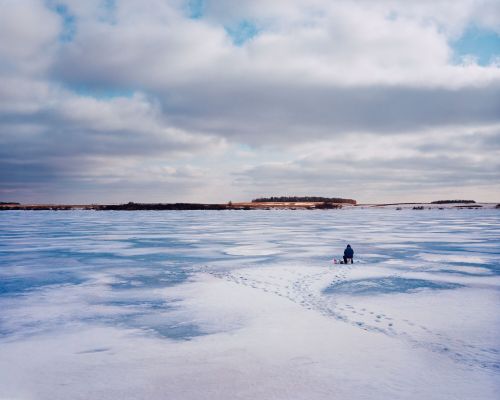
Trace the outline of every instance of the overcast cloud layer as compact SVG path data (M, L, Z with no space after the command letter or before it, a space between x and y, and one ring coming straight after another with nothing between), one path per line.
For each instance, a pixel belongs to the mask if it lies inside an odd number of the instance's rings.
M266 195L303 195L346 196L364 202L436 200L442 198L471 198L481 201L500 201L500 3L496 0L347 1L315 0L189 0L111 1L0 0L0 201L84 203L88 202L165 201L238 201Z

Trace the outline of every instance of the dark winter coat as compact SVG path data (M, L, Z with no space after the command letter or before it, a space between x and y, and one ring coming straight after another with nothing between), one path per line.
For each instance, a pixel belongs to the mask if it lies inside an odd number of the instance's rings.
M353 258L354 254L354 252L350 245L348 245L344 251L344 257L349 258Z

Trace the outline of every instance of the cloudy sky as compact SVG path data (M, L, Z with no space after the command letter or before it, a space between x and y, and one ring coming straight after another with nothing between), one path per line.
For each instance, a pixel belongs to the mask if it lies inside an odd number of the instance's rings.
M482 201L500 201L500 1L494 0L117 0L0 0L0 201L79 203L204 201L215 202L239 201L267 195L317 195L356 198L359 202L428 201L445 198L469 198Z

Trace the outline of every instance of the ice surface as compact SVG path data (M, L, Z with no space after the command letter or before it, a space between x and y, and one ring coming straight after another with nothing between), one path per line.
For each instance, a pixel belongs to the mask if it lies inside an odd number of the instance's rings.
M401 210L354 209L321 211L271 211L101 212L79 211L51 212L8 211L0 214L0 399L202 399L497 399L500 394L500 213L496 210ZM350 265L332 264L331 259L340 257L347 242L354 247L356 264Z
M406 293L422 289L451 289L456 288L461 285L453 283L444 283L420 279L410 279L398 277L385 277L381 278L345 281L340 283L335 283L324 290L324 293L331 294L346 293L354 295L370 295L394 293Z

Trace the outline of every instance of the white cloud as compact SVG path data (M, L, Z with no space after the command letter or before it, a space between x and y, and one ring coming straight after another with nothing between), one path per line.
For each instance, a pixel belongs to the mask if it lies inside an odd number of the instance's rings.
M45 69L48 65L61 28L61 23L58 17L47 9L42 2L34 0L19 1L13 0L0 0L0 61L0 73L5 74L22 73L26 74L35 73Z
M201 201L229 195L233 200L247 195L251 185L286 190L285 181L297 191L315 192L330 183L323 171L339 168L338 157L347 156L350 181L370 185L376 173L388 175L384 182L395 193L406 190L405 178L429 185L456 185L464 165L469 165L470 178L463 185L487 185L494 176L497 136L490 131L499 124L500 69L497 63L482 67L472 60L456 65L450 44L471 25L498 31L500 15L498 1L374 1L279 0L275 1L207 1L203 18L189 19L184 0L140 2L125 0L107 6L101 1L20 2L1 0L0 31L0 140L3 171L0 193L21 193L28 186L76 187L83 182L102 199L111 198L91 184L112 183L127 192L126 186L162 196L151 182L155 180L178 190L178 199ZM239 46L234 44L226 28L242 21L255 24L258 34ZM64 6L74 25L71 38L61 39L67 23L56 11L56 5ZM252 157L245 157L246 169L238 168L240 144L251 145ZM397 179L388 172L406 165L412 166L403 179ZM231 182L233 171L239 171L237 186ZM419 173L431 174L432 179L418 180ZM282 156L265 149L280 148ZM426 166L440 165L439 173ZM377 196L385 196L388 190L385 186ZM430 142L424 154L419 147ZM34 189L25 198L38 196Z
M364 134L353 134L334 140L311 143L304 146L297 145L288 155L288 159L277 162L265 162L243 167L234 173L234 184L251 197L281 193L307 194L352 196L363 202L371 202L375 195L379 201L393 201L396 195L398 201L431 201L441 197L460 197L464 195L485 201L497 201L500 191L494 183L500 181L500 125L476 130L457 128L434 130L409 134L402 136L375 136Z

